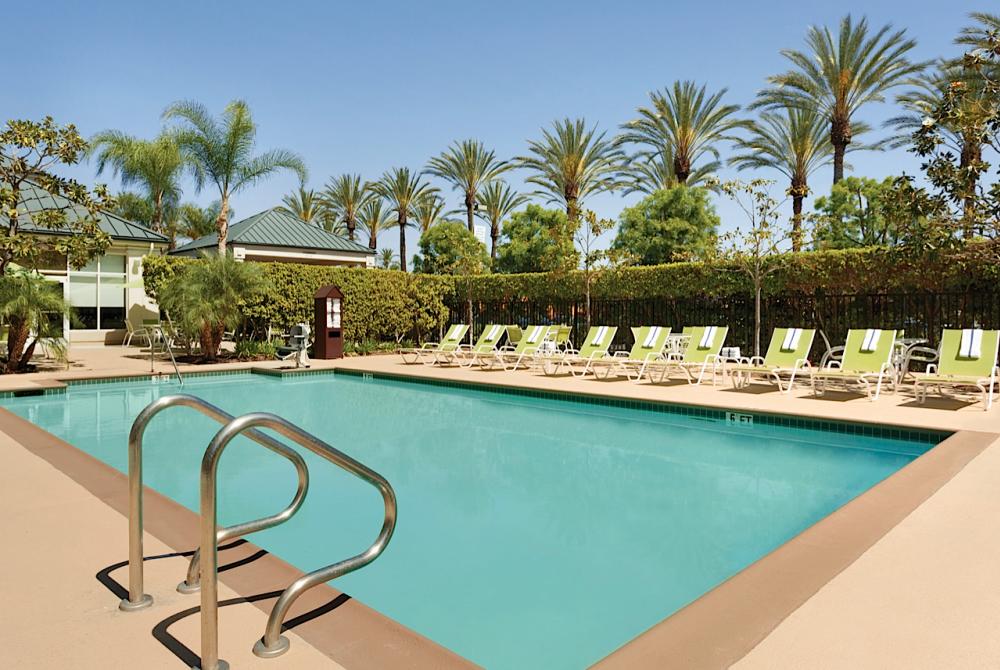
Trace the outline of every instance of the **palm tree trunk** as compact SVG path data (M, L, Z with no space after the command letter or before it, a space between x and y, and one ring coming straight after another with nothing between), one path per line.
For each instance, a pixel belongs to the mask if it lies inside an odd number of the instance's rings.
M844 166L846 150L852 139L852 135L849 118L843 118L838 116L831 119L831 143L834 147L833 166L833 183L836 184L844 178Z
M398 219L398 223L400 234L400 271L407 272L406 249L406 240L405 236L406 224L406 215L400 215Z
M674 159L674 171L677 182L681 185L686 185L687 179L689 178L691 170L691 164L687 157L682 155L677 155Z
M220 211L216 221L218 236L218 243L217 252L220 257L225 256L226 252L226 246L228 234L228 212L229 206L228 197L228 193L222 193Z
M355 239L356 222L353 216L345 219L346 224L348 233L348 237L350 241L354 241Z
M5 371L7 373L13 373L17 371L21 364L22 355L29 333L29 328L27 322L23 319L15 317L11 317L9 321L9 326L7 348L7 361Z
M579 217L580 211L579 212L578 196L571 194L567 194L566 197L567 206L566 210L568 219L571 221L575 221Z
M369 236L369 240L368 245L369 249L376 250L377 246L377 237L375 232L371 232Z
M803 196L799 195L793 195L793 205L792 228L792 251L797 252L801 251L802 243L802 222Z
M158 191L155 196L154 201L154 210L152 223L152 227L155 232L162 232L163 214L163 191Z
M474 223L475 201L475 193L467 193L465 199L468 229L470 232L474 232Z
M493 222L491 226L491 259L494 260L496 259L497 250L499 233L499 226L497 222Z

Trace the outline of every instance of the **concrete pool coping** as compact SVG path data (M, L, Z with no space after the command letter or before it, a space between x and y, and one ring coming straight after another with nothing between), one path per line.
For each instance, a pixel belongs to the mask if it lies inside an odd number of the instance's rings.
M475 379L476 372L400 365L398 359L383 357L338 361L333 367L419 379L444 378L476 383L528 389L560 389L579 394L612 397L634 397L638 394L653 395L653 400L829 419L877 423L932 430L956 431L945 442L692 603L600 661L595 667L662 667L682 661L685 667L726 667L747 654L797 608L851 564L957 474L998 437L994 425L997 419L984 412L953 412L944 418L941 410L914 408L886 413L866 402L869 412L845 411L838 401L805 411L795 398L781 399L779 404L764 402L755 394L722 393L716 388L678 388L609 384L577 380L572 383L525 373L480 373L481 379ZM178 518L175 529L162 532L180 534L185 523ZM181 507L190 518L187 523L197 525L197 516ZM455 667L469 667L466 661L454 656ZM189 539L175 546L190 548L194 543ZM150 513L150 530L154 530L156 513ZM387 664L379 667L421 667L412 663L402 666ZM0 413L0 430L7 424L7 417ZM285 563L289 576L299 574ZM968 430L969 425L995 430ZM353 666L367 668L366 659ZM97 461L122 479L120 473ZM830 405L838 411L821 411ZM124 483L120 483L120 495L124 495ZM788 411L789 400L796 411ZM584 388L588 383L599 388Z
M289 620L299 619L295 633L333 661L347 668L373 667L426 669L473 668L478 666L359 602L326 583L305 593L290 611ZM0 430L29 452L42 459L77 483L118 513L128 516L127 478L124 474L0 406ZM264 594L282 589L302 574L300 570L249 542L243 542L235 552L220 554L220 562L239 563L240 570L220 570L219 580L265 614L269 612L275 597L259 598ZM144 490L144 519L146 532L178 552L193 550L198 544L199 519L197 514L147 486ZM335 610L336 622L332 624L323 617ZM197 598L191 597L190 606L197 607ZM126 547L126 537L121 537L122 547Z

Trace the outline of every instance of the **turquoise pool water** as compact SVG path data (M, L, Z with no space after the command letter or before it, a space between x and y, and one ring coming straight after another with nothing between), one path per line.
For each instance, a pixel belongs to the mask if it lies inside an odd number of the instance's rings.
M244 375L190 379L183 388L235 414L265 410L280 414L376 469L391 481L399 498L398 532L383 556L369 567L337 581L338 588L473 661L492 669L577 669L593 663L916 458L931 444L791 427L766 426L738 427L710 418L400 382L324 375L291 380ZM300 513L289 523L249 538L304 570L311 570L360 551L373 540L381 522L381 500L374 490L307 453L312 476L311 491ZM178 385L143 382L72 386L63 394L0 400L0 404L124 472L127 432L136 414L156 397L180 391ZM146 484L197 510L198 463L218 425L186 408L171 408L154 419L146 433ZM294 489L294 474L289 463L243 438L223 455L220 470L220 516L223 524L271 513L286 504Z

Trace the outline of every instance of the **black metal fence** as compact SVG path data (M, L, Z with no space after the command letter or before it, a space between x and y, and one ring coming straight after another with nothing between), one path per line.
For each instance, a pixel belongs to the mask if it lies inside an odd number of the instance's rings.
M794 326L819 328L834 346L843 343L849 328L871 327L903 329L906 336L923 338L935 346L941 329L971 327L1000 328L1000 289L995 291L942 293L809 294L768 296L762 300L761 347L766 348L773 327ZM753 349L754 303L752 296L737 296L672 299L594 300L591 308L593 325L610 325L619 327L612 349L629 349L634 341L629 327L648 325L670 326L677 331L685 325L728 325L730 329L726 344L750 353ZM491 323L525 326L531 324L567 324L573 327L573 342L579 345L586 333L586 309L582 302L515 300L472 302L472 338L478 337L484 326ZM469 322L469 302L458 302L450 305L450 322ZM820 356L826 345L822 337L817 337L815 355Z

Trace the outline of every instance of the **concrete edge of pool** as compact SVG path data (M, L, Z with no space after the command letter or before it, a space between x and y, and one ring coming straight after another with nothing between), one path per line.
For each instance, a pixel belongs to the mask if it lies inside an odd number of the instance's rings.
M994 432L960 430L940 445L777 549L598 662L595 667L663 667L665 662L683 660L685 667L726 667L746 654L796 608L847 567L956 474L998 437ZM3 410L0 414L0 429L10 434L31 429L48 437L37 450L20 438L18 442L82 484L111 507L123 512L125 485L121 474L96 460L91 464L107 470L87 482L87 467L80 464L91 457L29 423ZM360 657L338 656L336 631L323 632L321 624L313 625L319 644L313 642L314 633L305 626L298 633L336 661L360 667L423 667L472 667L467 661L357 603L360 630L379 618L389 636L401 636L387 643L391 646L406 645L408 636L443 654L441 658L428 657L428 666L406 657L404 665L380 661L371 655L372 649L350 649ZM186 550L195 544L197 515L153 492L150 496L149 531L171 546ZM241 570L222 577L242 594L260 591L260 583L252 572ZM260 564L274 563L275 574L286 580L298 571L270 555ZM426 375L409 374L397 364L392 374L421 380ZM519 388L538 388L533 384L523 385L489 381ZM356 364L349 367L363 371L365 366ZM385 367L379 366L371 372L385 372ZM347 616L341 616L337 624L342 626ZM926 429L926 421L913 426ZM116 491L112 479L121 480ZM340 593L330 587L328 594Z
M473 668L478 666L352 598L343 601L340 591L329 585L322 585L304 594L291 610L291 618L307 619L293 629L296 633L323 654L345 667L363 667L428 669ZM124 474L0 406L0 430L29 452L44 460L123 516L128 512L127 479ZM226 570L227 557L220 553L220 581L244 598L254 598L260 594L283 588L303 573L291 565L247 541L234 560L240 569ZM176 551L189 551L198 545L199 521L196 513L145 486L144 518L146 532ZM253 604L266 614L273 603L273 598L253 600ZM330 624L323 616L337 609L336 624ZM123 561L125 557L126 538L122 537ZM190 605L198 606L196 597ZM116 597L108 592L109 601Z

